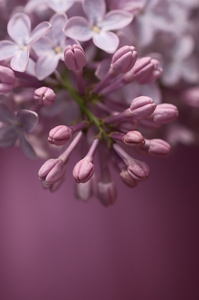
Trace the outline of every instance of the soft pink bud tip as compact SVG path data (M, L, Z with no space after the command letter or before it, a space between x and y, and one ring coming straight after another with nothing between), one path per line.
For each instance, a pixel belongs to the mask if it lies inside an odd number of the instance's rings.
M152 139L151 141L150 139L149 152L150 154L155 155L166 156L170 153L171 149L171 146L165 141L161 139Z
M83 159L78 162L75 166L73 170L73 176L75 179L77 183L83 182L81 183L83 183L88 181L92 176L94 172L94 166L92 162L91 161L90 157L84 157Z
M137 119L140 119L145 118L151 115L154 111L156 107L156 105L153 100L152 98L144 96L139 96L141 97L134 98L131 103L129 110L130 114Z
M64 59L66 67L70 70L77 72L81 71L86 64L86 57L85 53L83 49L80 45L76 44L72 45L74 46L67 46L64 53Z
M134 65L136 61L137 57L137 52L136 52L134 47L132 46L123 46L122 48L118 49L115 53L112 58L111 67L111 71L116 74L123 74L129 71Z
M142 145L144 144L144 139L142 135L139 131L129 131L128 133L123 136L123 140L125 144L129 146Z
M37 89L36 89L34 93L34 99L38 101L40 105L43 105L50 106L55 103L56 95L52 89L47 87L42 87Z
M72 136L72 130L68 127L64 125L60 125L55 127L49 132L49 136L48 139L49 143L54 144L58 146L64 145Z

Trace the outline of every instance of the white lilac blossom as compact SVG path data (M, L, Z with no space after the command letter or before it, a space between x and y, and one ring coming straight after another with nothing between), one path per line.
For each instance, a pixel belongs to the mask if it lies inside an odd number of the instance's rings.
M83 0L83 8L87 18L76 16L69 19L66 25L65 30L66 35L71 38L82 42L90 40L92 38L95 45L99 48L109 53L113 53L117 48L119 44L119 40L118 36L111 31L120 29L128 25L133 19L132 15L127 12L120 10L113 10L107 13L106 12L106 5L104 0L93 1L91 0Z
M43 5L43 4L47 7L51 8L54 11L58 13L66 12L69 8L73 6L73 4L78 0L29 0L25 8L27 12L29 12L35 9L39 5Z
M31 46L44 35L50 30L51 26L49 22L43 22L37 25L31 33L31 21L28 15L21 13L15 13L11 18L8 23L7 30L10 37L13 41L7 40L0 41L0 60L3 60L11 58L10 64L12 69L16 71L23 72L27 69L29 58Z
M181 143L188 145L199 141L197 127L199 118L196 110L199 106L199 45L198 41L199 19L199 5L197 0L188 1L170 0L117 0L83 0L79 1L69 0L38 0L22 1L15 1L13 9L8 8L9 0L2 7L2 29L0 37L0 147L20 147L29 158L46 158L38 173L43 188L55 192L67 182L66 175L68 161L76 152L81 153L79 160L75 161L72 173L74 180L76 197L85 202L95 196L103 206L109 206L115 203L119 186L113 181L112 166L117 170L119 180L131 189L144 184L153 168L147 164L147 156L160 157L167 157L171 150L171 145ZM31 23L35 28L31 33Z

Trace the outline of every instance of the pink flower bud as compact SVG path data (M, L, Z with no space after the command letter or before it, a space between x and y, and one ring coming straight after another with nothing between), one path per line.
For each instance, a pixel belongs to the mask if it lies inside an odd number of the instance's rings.
M145 143L144 140L143 136L142 135L139 131L129 131L128 133L123 136L123 140L126 145L130 146L134 147L132 146L143 145Z
M91 158L87 156L86 156L76 164L73 170L73 176L75 179L77 183L83 182L81 183L83 183L88 181L92 176L94 172L94 166L92 162L91 163Z
M129 173L134 179L139 181L146 180L148 178L150 170L147 164L141 161L133 159L130 163L127 169Z
M122 170L120 174L120 176L122 180L128 187L133 188L137 186L138 185L138 181L130 175L128 171L126 170Z
M35 90L34 95L34 99L38 101L40 105L43 105L50 106L54 104L56 97L56 95L52 89L44 86L42 87L41 87Z
M134 98L131 103L129 110L130 114L135 118L139 120L147 117L151 115L154 111L156 107L156 105L153 100L152 98L144 96L139 96L141 97Z
M9 68L0 65L0 95L3 94L10 92L14 87L15 85L16 80L14 72Z
M135 80L139 83L142 84L146 84L154 82L154 81L160 77L163 71L158 60L157 59L153 59L150 57L144 57L138 60L137 60L134 66L124 77L124 81L127 83L132 81Z
M58 146L64 145L72 136L72 130L68 127L64 125L59 125L50 130L48 138L49 143L54 144Z
M171 146L165 141L161 139L153 139L149 141L149 147L148 152L153 155L162 156L166 156L170 153L171 149Z
M111 65L111 70L115 75L119 74L123 74L129 71L134 65L136 61L137 57L137 52L136 52L134 47L132 46L127 46L127 45L122 47L116 51L112 58Z
M40 169L38 173L39 177L41 181L45 181L45 183L50 185L55 183L59 181L62 177L64 177L66 171L66 167L61 159L57 158L58 159L50 159L45 162Z
M114 183L115 182L109 181L111 182L99 182L98 184L97 191L97 195L100 201L103 205L107 207L108 206L115 203L117 194L116 187Z
M176 106L172 104L166 103L161 103L163 104L158 104L152 116L154 121L158 123L159 124L165 124L170 122L176 119L178 115L178 110Z
M77 72L81 71L86 64L86 57L85 53L83 49L80 45L76 44L75 44L72 46L70 45L66 47L64 54L64 59L66 67L70 70Z

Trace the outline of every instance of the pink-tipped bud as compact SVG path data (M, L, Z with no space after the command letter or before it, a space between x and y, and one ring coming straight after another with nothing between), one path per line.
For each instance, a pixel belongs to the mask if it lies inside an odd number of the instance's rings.
M80 45L76 44L75 44L72 46L70 45L66 47L65 51L64 52L64 60L65 64L68 69L73 71L76 72L82 71L83 68L86 64L86 57L85 53L83 49Z
M128 132L123 137L123 142L127 145L131 147L138 146L138 145L140 146L144 145L145 142L143 137L141 133L138 131L130 131Z
M64 145L72 136L72 130L68 127L64 125L59 125L50 130L48 138L49 143L59 146Z
M66 171L66 167L61 159L57 158L58 159L50 159L45 162L40 169L38 173L39 178L41 181L45 181L45 183L50 185L55 183L62 179L64 176Z
M97 195L100 201L103 205L107 207L108 206L115 203L117 194L116 187L114 183L115 182L109 181L111 182L99 182L97 188Z
M87 156L86 156L76 164L73 170L73 176L78 184L79 183L81 182L84 183L88 181L93 175L94 171L94 166L92 162L91 163L91 158Z
M134 179L139 181L146 180L148 177L150 172L149 168L147 164L141 161L135 159L131 161L127 169L129 173Z
M136 120L143 119L150 116L154 111L156 107L156 105L153 100L152 98L145 96L139 96L141 97L134 98L131 103L129 110L131 116L133 116Z
M175 120L178 116L178 110L176 106L172 104L166 103L161 103L163 104L158 104L152 116L153 120L159 124L165 124Z
M38 101L40 105L50 106L54 104L56 97L56 95L52 89L44 86L39 88L34 91L34 99Z
M9 68L0 65L0 95L3 94L10 92L14 87L16 82L16 80L14 72Z
M127 170L123 170L122 172L121 170L120 176L122 180L128 187L133 188L137 186L138 185L138 181L130 175L128 171Z
M112 73L116 75L119 74L123 74L129 71L134 65L136 61L137 57L137 53L134 47L132 46L127 46L127 45L122 47L116 51L112 58L111 65L111 69Z
M128 83L134 80L141 84L146 84L151 83L158 79L161 75L163 71L158 60L157 59L153 59L150 57L144 57L138 60L137 60L134 66L124 77L125 82Z
M162 156L166 156L170 153L171 149L171 146L165 141L161 139L153 139L148 141L148 153L152 154L150 155Z

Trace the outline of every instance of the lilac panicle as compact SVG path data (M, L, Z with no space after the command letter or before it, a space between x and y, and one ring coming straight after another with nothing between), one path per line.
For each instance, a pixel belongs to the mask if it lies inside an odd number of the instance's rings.
M50 30L51 26L49 22L43 22L36 26L31 33L31 22L29 17L25 14L20 12L13 15L9 21L7 28L9 36L13 39L14 42L7 40L0 41L0 60L4 60L10 58L11 58L10 64L12 69L16 71L23 72L27 69L29 58L30 50L32 45Z
M180 142L189 145L199 142L197 126L197 111L193 109L199 107L198 86L199 79L198 58L199 53L198 36L198 0L183 1L183 6L178 0L170 1L169 7L164 0L119 0L40 0L15 0L12 9L6 1L2 1L0 12L2 19L2 29L0 33L0 147L20 147L27 157L33 158L40 157L46 160L39 172L42 186L52 192L56 191L66 179L66 165L69 159L79 149L82 155L73 169L77 198L86 201L93 195L106 207L116 202L116 184L112 178L110 164L114 164L119 173L122 182L132 189L149 177L149 167L141 157L147 154L155 156L168 156L172 146ZM178 110L174 103L180 103L181 117L177 120ZM23 2L27 2L24 7L20 6ZM165 103L165 99L169 99L169 103ZM31 31L31 24L35 27ZM165 124L165 129L160 128Z

